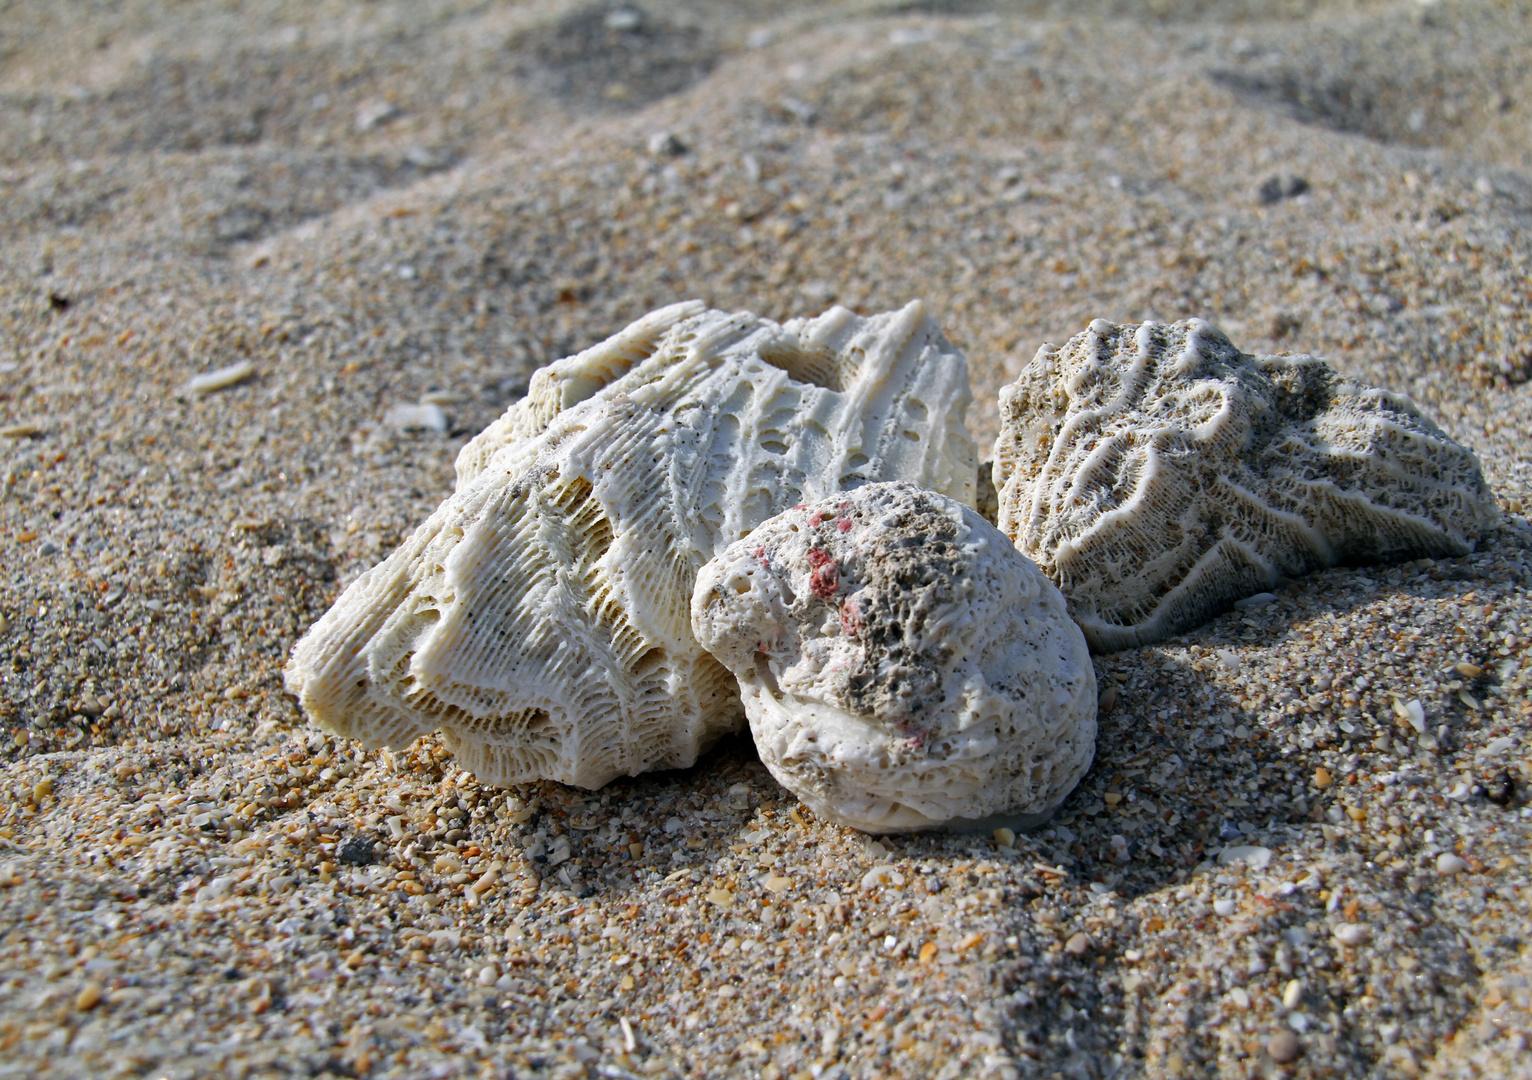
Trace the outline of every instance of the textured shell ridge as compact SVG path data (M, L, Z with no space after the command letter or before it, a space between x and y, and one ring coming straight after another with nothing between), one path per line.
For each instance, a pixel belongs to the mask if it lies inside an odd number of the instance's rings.
M1462 553L1499 515L1474 455L1451 440L1406 397L1345 378L1308 354L1248 357L1205 321L1119 326L1097 320L1063 347L1044 346L1001 396L1002 429L994 453L1001 528L1056 579L1097 650L1150 641L1188 628L1277 579L1341 562L1365 562ZM1034 467L1038 447L1047 447L1046 460Z

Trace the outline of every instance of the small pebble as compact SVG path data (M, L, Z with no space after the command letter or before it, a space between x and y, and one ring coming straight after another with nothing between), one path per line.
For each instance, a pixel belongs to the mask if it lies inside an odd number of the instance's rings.
M1236 904L1234 900L1227 898L1221 898L1214 901L1213 906L1215 913L1222 917L1227 917L1233 914L1236 909Z
M437 434L445 434L448 430L448 418L439 405L428 404L402 404L391 407L385 414L383 420L385 425L402 431L427 430Z
M101 1002L103 995L103 989L100 984L92 981L86 983L77 994L75 1001L76 1011L85 1012L92 1010Z
M1335 939L1343 945L1350 947L1360 946L1370 941L1372 936L1370 928L1363 924L1347 923L1341 923L1334 928L1332 932Z
M1462 857L1450 852L1444 852L1438 855L1435 864L1437 873L1443 876L1455 875L1469 870L1469 865Z
M1267 1043L1267 1051L1272 1060L1279 1064L1286 1064L1296 1060L1301 1051L1301 1045L1297 1036L1292 1031L1279 1031L1270 1037Z
M1267 605L1279 599L1273 592L1261 592L1234 602L1234 607L1241 610L1256 609Z
M376 856L372 842L358 836L353 836L342 842L337 852L337 857L341 863L356 866L364 866L373 864L376 860Z
M1069 938L1065 945L1065 951L1074 956L1080 956L1086 953L1091 945L1091 938L1084 932L1077 932Z
M669 131L659 131L650 136L647 142L647 150L650 155L657 158L667 158L680 156L686 153L687 147L675 134Z
M1284 1007L1290 1010L1298 1007L1302 1000L1304 987L1302 982L1297 979L1292 979L1285 985L1282 997L1282 1003Z

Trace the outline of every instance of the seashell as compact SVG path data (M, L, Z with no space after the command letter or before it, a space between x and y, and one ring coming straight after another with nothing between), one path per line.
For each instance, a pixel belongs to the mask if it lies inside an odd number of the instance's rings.
M250 361L242 361L211 371L196 375L185 384L184 390L200 397L238 385L248 379L256 373L256 366Z
M293 650L285 680L315 723L335 733L397 748L436 728L481 782L505 784L548 778L589 788L650 769L688 766L716 736L739 727L741 708L733 678L693 637L687 615L696 573L715 551L793 503L883 478L904 478L971 501L977 457L962 422L969 400L966 362L915 302L899 311L863 319L842 308L780 325L748 313L726 314L692 301L655 311L598 346L536 372L527 395L461 450L455 492L398 550L354 582Z
M1044 820L1082 778L1093 757L1097 708L1096 683L1085 638L1067 614L1062 594L993 526L957 500L904 483L878 483L787 510L721 551L700 572L692 599L692 628L699 641L736 675L758 752L774 776L821 816L869 832L1032 825Z
M1208 323L1196 319L1172 324L1117 325L1099 319L1061 348L1046 344L1001 396L1001 428L994 452L1000 528L1058 584L1094 650L1108 651L1155 641L1190 628L1287 577L1339 563L1367 563L1466 553L1500 515L1473 454L1450 439L1405 397L1352 381L1311 355L1248 356Z

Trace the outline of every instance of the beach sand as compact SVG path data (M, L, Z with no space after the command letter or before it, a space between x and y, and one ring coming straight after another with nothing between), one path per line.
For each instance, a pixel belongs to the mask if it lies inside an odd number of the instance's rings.
M948 1077L1530 1076L1532 609L1532 286L1532 13L1507 2L792 3L129 3L9 5L0 20L0 662L0 1076ZM813 820L735 738L686 771L624 779L601 790L480 788L429 738L402 752L369 752L310 729L280 683L290 645L349 581L398 543L450 490L455 451L523 392L532 369L601 339L650 309L688 296L781 319L843 304L870 313L920 298L971 362L980 448L994 440L997 392L1043 342L1062 342L1092 320L1208 318L1247 352L1302 351L1413 398L1482 460L1506 521L1468 557L1318 573L1166 643L1095 658L1105 700L1095 766L1053 822L1005 847L988 835L867 837ZM387 423L390 408L427 401L449 417L446 434ZM192 377L242 364L248 375L201 394Z

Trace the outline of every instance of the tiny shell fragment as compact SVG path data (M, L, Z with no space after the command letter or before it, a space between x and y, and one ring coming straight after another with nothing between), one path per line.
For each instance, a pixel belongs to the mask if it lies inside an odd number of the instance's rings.
M187 392L201 396L235 386L254 375L256 371L255 365L249 361L241 362L198 375L189 380L185 386Z

